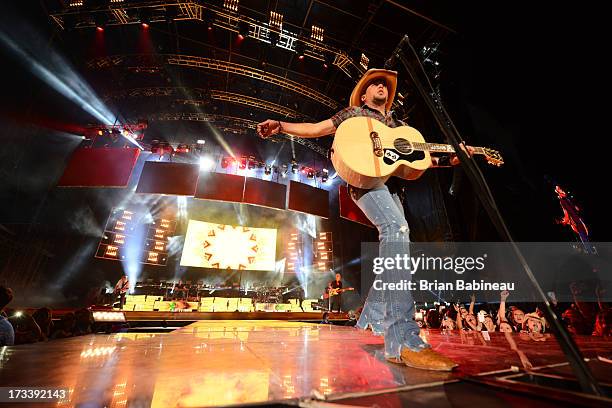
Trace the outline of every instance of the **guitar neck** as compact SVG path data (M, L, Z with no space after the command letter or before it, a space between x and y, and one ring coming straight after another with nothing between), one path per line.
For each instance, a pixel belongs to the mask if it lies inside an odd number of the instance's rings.
M413 143L415 150L425 151L429 151L431 153L455 153L455 149L451 145L447 144L429 143ZM485 153L483 147L474 147L474 154L479 154L484 155Z

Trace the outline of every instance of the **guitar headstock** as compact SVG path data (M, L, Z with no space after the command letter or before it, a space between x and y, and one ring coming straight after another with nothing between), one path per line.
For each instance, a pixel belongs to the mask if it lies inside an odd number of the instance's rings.
M499 167L504 164L504 161L502 157L500 152L496 150L488 148L483 148L483 153L488 164L490 164Z

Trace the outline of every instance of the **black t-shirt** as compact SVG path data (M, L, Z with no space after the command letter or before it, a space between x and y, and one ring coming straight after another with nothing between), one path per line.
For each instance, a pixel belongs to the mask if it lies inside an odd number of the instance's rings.
M332 289L341 289L342 287L342 281L338 282L335 280L330 283Z

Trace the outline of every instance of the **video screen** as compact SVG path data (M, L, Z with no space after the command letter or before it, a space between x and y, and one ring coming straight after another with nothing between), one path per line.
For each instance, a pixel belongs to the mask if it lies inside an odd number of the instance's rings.
M272 271L275 269L276 241L277 229L256 228L218 224L194 220L190 220L189 222L182 254L180 265L219 269Z

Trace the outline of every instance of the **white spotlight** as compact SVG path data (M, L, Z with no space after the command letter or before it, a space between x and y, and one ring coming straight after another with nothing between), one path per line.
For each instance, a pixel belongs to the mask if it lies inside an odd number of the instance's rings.
M199 139L198 141L197 139L197 144L199 145L203 145L205 144L205 140Z
M199 161L200 166L200 170L209 170L213 168L214 164L214 162L210 157L206 156L202 156L201 158L200 156L200 163Z

